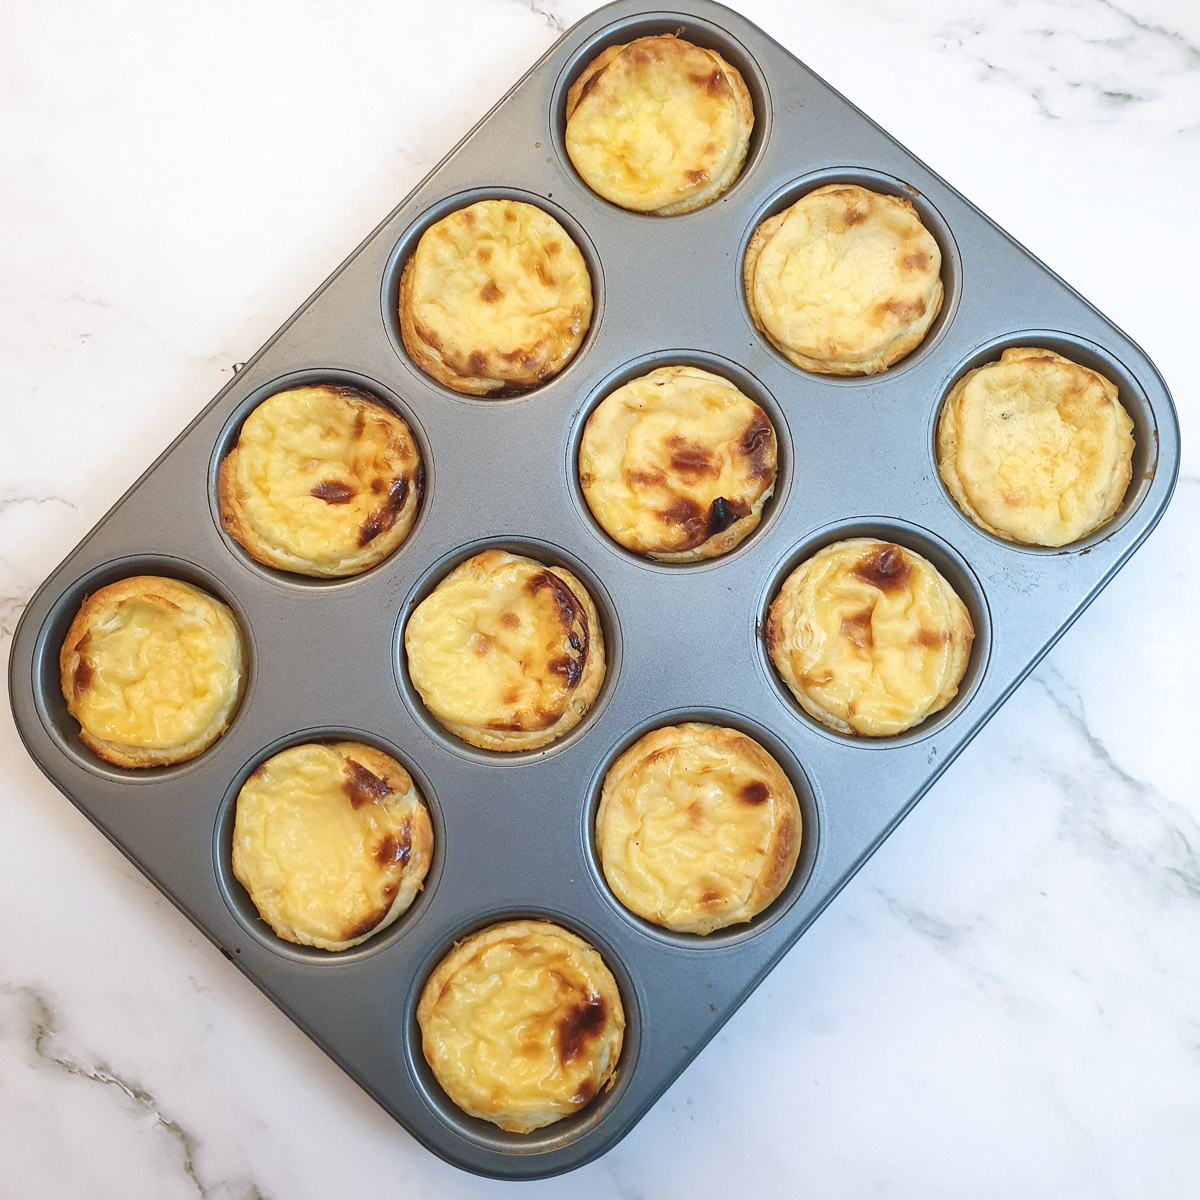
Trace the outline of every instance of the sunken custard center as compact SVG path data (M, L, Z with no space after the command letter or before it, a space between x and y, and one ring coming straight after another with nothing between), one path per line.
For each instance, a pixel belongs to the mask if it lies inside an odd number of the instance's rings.
M424 988L417 1010L425 1058L450 1099L468 1114L491 1121L506 1131L524 1133L542 1127L583 1108L612 1077L622 1044L625 1018L616 982L599 953L576 935L548 922L520 921L494 926L464 940L441 962Z

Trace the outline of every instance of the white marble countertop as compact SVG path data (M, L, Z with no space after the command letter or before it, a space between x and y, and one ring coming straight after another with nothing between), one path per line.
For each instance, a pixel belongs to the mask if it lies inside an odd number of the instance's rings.
M538 1196L716 1197L734 1194L896 1198L1192 1196L1200 1167L1200 640L1189 630L1200 585L1195 319L1200 262L1200 8L1189 0L843 0L739 0L738 7L872 116L1088 297L1146 349L1174 389L1183 427L1184 469L1174 503L1155 534L871 861L632 1133L604 1158L570 1175L521 1187ZM0 279L0 644L5 648L31 591L256 348L568 25L594 7L588 0L341 0L216 0L206 5L51 1L7 7L0 57ZM5 705L0 737L0 1197L306 1200L340 1195L490 1197L512 1187L453 1170L415 1143L260 994L45 780L21 748Z

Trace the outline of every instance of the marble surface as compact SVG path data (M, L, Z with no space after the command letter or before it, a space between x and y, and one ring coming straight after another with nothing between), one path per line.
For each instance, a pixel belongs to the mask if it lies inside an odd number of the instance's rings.
M736 5L929 163L1141 342L1176 392L1185 456L1175 501L1156 533L832 906L633 1132L606 1157L566 1177L519 1186L540 1197L790 1195L853 1197L1174 1197L1194 1194L1200 1166L1200 642L1190 627L1200 586L1198 405L1192 380L1200 248L1200 8L1188 0L844 0L841 5L744 0ZM594 7L586 0L289 0L220 0L185 7L140 0L7 4L0 48L0 380L0 646L5 650L31 591L254 350L568 25ZM366 1195L477 1197L511 1194L511 1187L458 1172L423 1150L237 973L40 774L21 748L6 708L0 719L0 1197L250 1200Z

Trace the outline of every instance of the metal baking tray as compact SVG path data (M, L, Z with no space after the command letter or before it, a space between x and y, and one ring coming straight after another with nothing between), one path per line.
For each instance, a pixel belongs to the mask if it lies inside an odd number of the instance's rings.
M1165 384L1138 346L931 171L750 22L706 0L647 11L642 0L618 0L573 27L273 337L59 566L30 602L13 642L9 680L17 728L41 769L214 943L389 1112L435 1153L470 1171L510 1178L547 1176L584 1164L621 1138L729 1017L1152 530L1170 498L1180 461L1176 416ZM805 826L799 864L785 893L753 923L700 938L671 934L631 916L611 897L596 863L591 830L602 775L615 756L650 727L692 717L743 727L772 751L798 787ZM442 1093L423 1061L413 1012L424 979L457 937L500 918L542 914L578 932L603 952L620 985L629 1024L615 1085L576 1115L529 1135L511 1135L462 1114ZM229 867L233 801L242 782L261 759L296 741L347 736L378 744L410 768L431 806L437 844L425 890L402 920L360 947L334 955L285 944L260 920ZM261 568L220 532L215 505L215 468L251 408L281 386L316 380L359 385L395 407L411 423L427 465L425 502L409 540L383 564L352 581L315 582ZM603 690L582 724L545 751L500 755L466 747L429 718L406 677L399 643L406 616L451 566L491 544L568 566L588 586L600 610L610 662ZM784 575L822 543L874 534L924 553L964 597L978 635L958 698L910 733L877 740L843 737L815 725L793 701L771 669L761 636L765 610ZM1137 429L1133 479L1117 517L1094 535L1060 552L1016 547L981 533L953 505L936 474L932 434L940 401L961 373L1020 343L1048 346L1113 378ZM779 483L759 529L731 555L696 566L662 566L625 552L600 533L583 502L574 466L583 421L609 390L654 366L690 362L729 377L769 412L780 440ZM407 360L396 317L399 272L422 230L449 211L482 197L524 199L554 214L580 245L594 280L595 316L581 352L559 376L521 398L476 401L440 388ZM909 197L942 247L946 304L924 344L886 374L868 379L819 378L792 367L757 334L742 299L741 260L752 229L809 189L848 180ZM172 767L129 772L102 764L83 747L60 694L56 653L83 596L109 581L143 571L189 579L230 603L248 639L249 683L233 727L199 759ZM757 122L743 175L717 203L667 219L635 215L604 203L575 176L563 149L565 91L579 70L606 45L671 30L718 51L742 71L754 100Z

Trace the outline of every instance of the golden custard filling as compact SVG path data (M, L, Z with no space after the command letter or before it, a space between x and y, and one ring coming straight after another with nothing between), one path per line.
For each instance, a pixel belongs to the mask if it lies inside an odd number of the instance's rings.
M240 790L237 800L232 853L233 870L264 920L285 940L336 952L358 944L392 924L414 902L430 866L434 834L428 812L411 776L391 756L359 742L327 744L309 743L284 750L257 767Z
M945 707L956 694L968 663L974 632L968 610L952 587L927 559L904 547L870 538L855 538L828 546L797 567L784 583L769 610L766 634L771 660L801 706L818 721L839 732L881 737L903 732Z
M695 722L658 729L642 738L620 756L606 774L596 821L597 848L605 878L620 902L641 917L675 931L701 934L753 919L781 893L793 874L800 851L802 820L796 791L776 760L758 742L738 730Z
M69 713L80 723L82 740L103 759L125 767L164 765L192 758L221 736L240 698L243 664L242 638L231 610L198 588L173 579L140 575L111 584L88 597L71 625L60 654L61 682Z
M754 120L753 104L741 74L718 53L669 34L642 38L628 44L609 47L587 66L567 93L566 153L587 185L608 201L630 210L667 216L687 212L712 202L734 183L745 161Z
M318 577L343 577L360 573L386 558L405 540L415 520L421 497L423 470L418 449L407 422L363 391L345 386L318 385L286 389L261 402L245 420L235 446L222 461L217 482L222 527L258 561L278 569Z
M714 557L733 549L756 528L776 482L777 445L774 428L764 411L730 382L710 372L689 365L659 368L616 389L599 404L587 421L579 450L579 478L586 502L602 528L622 546L664 562L686 562Z
M406 624L404 639L410 678L429 712L453 734L482 748L508 751L541 747L561 737L580 721L597 695L605 673L604 641L596 607L585 587L568 570L498 550L486 550L456 567L414 611Z
M598 952L579 937L549 921L514 921L489 927L463 940L442 960L423 989L417 1012L425 1060L451 1101L469 1115L489 1121L510 1132L528 1133L578 1111L613 1080L623 1040L625 1016L616 980Z
M908 200L849 184L832 184L811 191L786 210L763 222L751 237L743 267L746 301L756 326L781 353L798 366L817 373L840 375L872 374L885 370L920 344L943 305L940 247Z
M1054 352L1031 347L1006 348L999 360L969 371L950 391L939 419L937 435L938 471L956 503L975 524L998 537L1025 544L1056 547L1076 541L1108 522L1120 506L1132 477L1133 422L1120 402L1117 386L1103 375Z
M415 364L445 386L468 395L506 395L528 390L557 374L579 350L592 317L592 286L585 260L572 238L552 216L533 205L512 200L483 200L450 214L425 230L404 269L400 283L399 314L403 345Z

